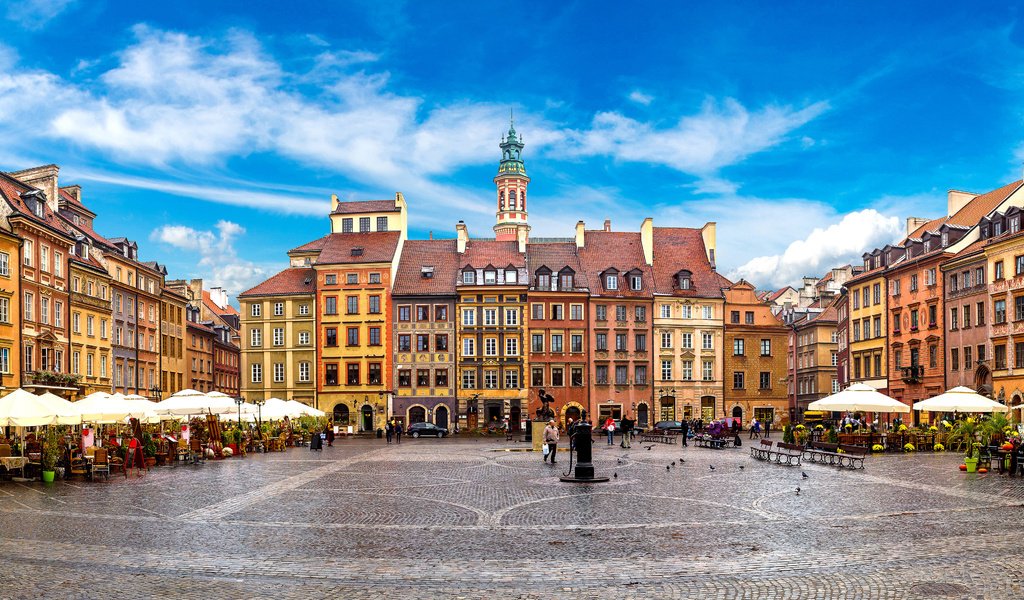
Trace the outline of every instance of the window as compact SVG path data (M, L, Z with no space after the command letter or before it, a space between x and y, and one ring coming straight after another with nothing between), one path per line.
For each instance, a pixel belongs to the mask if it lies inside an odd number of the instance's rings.
M918 277L917 273L910 276L910 291L912 292L917 291L918 287Z
M952 273L949 278L949 287L951 292L956 292L958 289L958 273ZM965 288L967 287L965 284Z
M299 306L299 314L304 316L309 314L309 306L308 304L304 304Z
M253 347L258 347L262 345L262 331L259 329L250 329L250 345Z
M484 320L483 324L486 326L493 326L497 324L497 309L484 309Z
M771 339L760 339L760 352L761 356L771 356Z
M475 339L471 338L463 338L463 356L475 356Z
M505 325L510 326L517 326L518 322L519 308L505 308Z
M932 268L925 271L925 275L926 285L931 286L935 285L937 281L936 276L936 268Z
M911 328L910 326L911 331L917 331L919 325L919 321L918 310L910 310L910 322Z
M890 291L891 295L896 296L900 295L900 279L896 279L890 282Z
M646 308L638 305L635 309L635 322L641 323L646 322Z
M357 285L359 282L358 273L347 273L346 276L346 285Z
M535 303L531 305L531 319L538 320L544 320L544 304L540 303Z
M955 330L958 329L958 308L954 307L950 309L949 325L951 330ZM1023 296L1020 300L1024 300Z
M736 324L740 323L740 312L738 311L731 311L730 314L730 322Z
M744 339L740 338L736 338L734 341L734 355L740 356L744 355Z
M830 353L830 362L831 366L838 366L838 354L835 350Z
M583 304L570 304L570 320L583 320Z
M712 320L714 317L714 313L713 306L702 306L702 318L706 320Z
M626 316L626 307L622 305L618 305L615 307L616 315L616 320L619 321L625 322L627 317Z
M359 346L359 327L346 327L346 340L347 346Z
M681 367L681 379L685 381L691 381L693 378L693 360L683 360Z
M299 363L299 382L310 382L310 363L304 361Z
M493 284L497 283L496 277L498 272L489 270L484 270L484 284Z
M855 310L860 308L860 296L855 290L851 295L853 307Z
M745 314L745 324L754 324L754 313L751 311L746 311Z
M977 267L975 270L974 285L979 286L985 284L985 267Z
M360 365L351 363L346 365L346 379L347 385L360 385Z
M1024 319L1024 296L1014 296L1015 314L1015 320L1020 320Z
M876 315L873 319L874 338L882 337L881 328L881 317Z
M613 274L608 274L605 278L605 286L606 290L618 290L618 276Z
M771 389L771 376L770 372L759 372L759 389L764 390Z
M595 311L595 317L597 321L607 321L607 305L597 305Z
M617 365L615 368L615 381L616 385L628 385L628 367L624 365Z
M595 337L595 343L597 351L607 351L607 333L597 333Z
M664 381L672 381L672 360L661 360L661 379Z
M347 314L358 314L359 310L359 300L357 296L346 296Z
M684 349L693 349L693 337L692 333L681 333L681 347Z
M978 302L976 306L976 317L977 325L981 326L985 324L985 318L986 314L984 302ZM981 358L979 355L979 361Z
M516 370L505 370L505 389L519 389L519 372Z
M713 349L713 334L708 332L702 332L702 349L707 350Z
M642 277L639 275L631 275L629 279L630 281L630 289L634 291L640 291L642 288Z
M424 322L429 321L430 315L430 307L427 305L416 305L417 321Z
M417 376L416 385L419 387L430 387L430 369L417 369Z
M733 374L733 389L744 389L745 385L744 378L744 371L735 371Z
M337 298L333 296L329 296L325 298L325 311L324 311L326 315L337 315Z
M332 347L338 345L337 336L337 328L331 327L325 329L325 345Z
M9 276L10 274L9 266L10 256L9 254L4 252L0 252L0 276Z
M484 352L485 356L497 356L497 340L494 338L485 338L485 350Z
M462 280L463 284L470 285L475 284L476 275L475 271L469 270L462 273Z
M359 217L359 231L362 233L370 231L370 224L371 222L370 217Z
M24 265L29 267L33 266L33 257L34 253L33 248L33 242L30 240L24 240L24 246L23 261Z
M472 389L476 388L476 372L473 370L464 370L462 373L462 389Z
M637 333L639 334L635 334L635 345L634 349L638 352L646 352L647 348L646 341L646 334L641 334Z
M1004 279L1004 270L1002 261L998 261L994 263L994 280L1000 280Z
M40 245L40 270L44 272L49 272L49 247L44 245Z
M702 362L702 377L703 381L713 381L713 361L706 360Z
M448 369L435 369L435 387L446 387L449 385L448 380Z
M353 218L342 218L343 233L353 233Z
M280 383L284 382L285 378L285 367L283 363L274 363L273 370L273 379L275 383Z
M880 290L881 286L880 283L875 283L872 288L873 304L880 304Z
M531 351L536 352L544 352L544 335L540 334L531 334Z
M1006 322L1006 304L1005 300L997 300L993 302L994 310L994 323L999 324Z
M963 353L964 369L972 369L972 346L965 346L963 349Z
M551 304L551 320L564 320L564 306L561 304Z
M564 352L563 338L563 334L551 334L551 346L550 350L554 353L560 353Z
M337 284L337 274L325 274L325 285L328 285L332 286Z
M551 371L551 385L557 387L564 387L564 369L560 367L553 367Z
M669 349L673 347L672 342L672 332L661 332L661 348L665 349Z
M387 217L381 216L376 218L376 230L380 232L388 231L388 221Z
M485 389L498 389L498 370L484 370L484 385Z
M569 273L564 273L560 275L559 280L560 289L565 290L572 290L574 287L574 278L573 274Z
M660 318L671 318L671 305L666 304L662 304L660 307Z
M258 363L251 364L251 383L262 383L262 365ZM118 365L118 371L120 372L121 365Z
M937 367L938 347L937 345L929 345L929 367L933 368Z
M954 371L959 370L959 350L956 348L952 348L950 351L950 369ZM1024 344L1018 344L1021 350L1024 350Z
M369 345L373 346L377 346L381 345L381 327L368 327L368 341Z
M410 321L411 317L411 307L408 305L399 305L398 308L398 320L405 322Z
M647 366L643 365L636 365L634 373L634 384L640 386L647 385Z
M261 311L262 305L258 303L251 304L251 316L256 317L261 316ZM120 305L120 300L121 296L118 293L118 305ZM120 307L119 310L120 313Z
M965 304L962 308L962 316L963 320L962 325L965 328L969 328L971 325L971 305Z
M284 316L284 303L280 302L274 303L274 316Z
M620 351L624 352L628 350L627 339L627 335L616 333L615 336L615 347L616 351Z

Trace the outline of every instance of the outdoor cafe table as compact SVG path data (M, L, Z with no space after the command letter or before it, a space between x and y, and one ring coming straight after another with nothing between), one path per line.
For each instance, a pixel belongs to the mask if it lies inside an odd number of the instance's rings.
M9 472L15 470L20 470L24 476L24 469L30 460L26 457L0 457L0 464Z

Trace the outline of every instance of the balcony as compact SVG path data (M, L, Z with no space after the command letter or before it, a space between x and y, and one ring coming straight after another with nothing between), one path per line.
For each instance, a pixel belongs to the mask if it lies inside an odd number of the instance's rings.
M919 383L923 381L924 373L924 369L923 365L912 365L905 367L900 367L902 381L905 383Z

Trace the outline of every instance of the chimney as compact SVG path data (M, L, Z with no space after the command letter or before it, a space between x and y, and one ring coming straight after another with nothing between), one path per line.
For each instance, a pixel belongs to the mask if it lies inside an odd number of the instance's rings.
M338 196L335 194L331 194L331 213L333 213L337 208L340 202Z
M432 230L430 230L428 235L428 239L431 240L433 240L433 234Z
M76 185L65 186L58 189L69 194L76 202L81 203L81 186L76 184Z
M908 217L906 221L907 225L907 230L906 234L908 237L917 229L927 223L930 219L915 217Z
M518 250L519 253L525 253L527 245L529 228L521 226L517 228L516 233L517 234Z
M611 232L611 220L607 218L604 222L603 230L606 232Z
M642 248L646 264L651 266L653 263L653 219L649 217L642 222L640 230Z
M952 190L947 191L947 216L952 216L961 209L977 195L967 192Z
M59 167L53 164L49 164L41 166L10 173L11 176L25 184L42 190L46 195L46 203L53 212L58 212L58 177Z
M716 251L716 222L707 222L701 229L701 233L708 259L712 270L716 269L715 255Z
M575 229L575 241L577 249L584 248L585 244L585 222L581 220L576 223Z
M456 224L457 240L457 252L461 254L465 253L466 247L469 240L468 230L466 224L461 220Z

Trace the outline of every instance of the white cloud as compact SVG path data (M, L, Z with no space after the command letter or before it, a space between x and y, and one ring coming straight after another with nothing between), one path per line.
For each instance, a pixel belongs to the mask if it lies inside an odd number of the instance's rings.
M49 22L78 0L11 0L6 8L5 17L9 20L28 30L36 31L44 28Z
M616 112L601 112L596 115L589 129L571 133L564 151L569 156L609 156L621 161L660 164L683 172L695 174L710 174L726 166L738 163L750 155L778 144L791 132L825 112L829 107L828 102L818 102L799 109L787 106L770 105L752 113L736 100L730 98L721 103L708 99L698 114L681 118L674 127L659 130L651 123L641 122Z
M650 105L654 98L653 96L645 93L639 90L634 90L629 94L628 99L631 101L641 105L646 106Z
M199 257L197 266L203 278L210 281L211 287L218 286L235 295L250 288L268 276L267 270L251 262L238 257L235 247L235 240L246 232L239 224L224 220L217 222L213 230L198 230L184 225L164 225L154 230L149 237L153 240Z
M904 230L899 217L885 215L871 208L845 214L840 220L825 227L817 227L805 238L794 241L780 254L758 256L730 272L728 276L733 279L743 278L763 288L776 288L792 284L805 275L821 276L827 269L849 263L859 264L861 255L867 250L882 246L899 238Z

